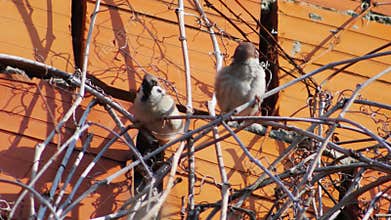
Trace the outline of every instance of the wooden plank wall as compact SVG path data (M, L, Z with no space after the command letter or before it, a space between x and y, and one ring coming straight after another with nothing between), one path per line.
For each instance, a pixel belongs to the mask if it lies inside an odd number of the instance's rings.
M146 70L173 83L178 92L179 102L185 103L185 79L176 13L177 2L165 0L132 1L114 0L104 0L98 15L93 35L88 71L109 85L126 90L137 89ZM5 98L0 101L0 134L2 138L0 157L1 177L13 177L27 183L33 156L33 147L45 138L70 104L72 98L70 94L52 88L45 81L15 81L3 76L0 80L0 89ZM70 27L70 5L61 1L7 1L1 10L0 27L5 31L0 37L1 52L25 57L43 62L65 71L74 72ZM343 4L337 1L279 1L279 40L281 47L299 63L327 37L351 17L344 14L312 6L318 4L323 7L338 7L342 11L355 9L360 2L352 1ZM328 63L360 56L391 41L391 27L362 19L358 19L347 29L341 31L339 35L320 47L307 63L301 65L306 73ZM200 26L192 1L185 1L186 22L192 80L194 107L206 111L205 103L212 96L215 74L215 64L212 45L205 27ZM103 189L83 203L70 217L74 219L85 219L111 213L130 194L126 190L129 181L123 177L107 191ZM391 65L391 56L361 62L350 67L324 85L335 97L344 89L355 89L356 85L363 82ZM213 147L196 153L197 179L195 202L213 202L220 199L220 194L214 181L220 181ZM222 143L227 173L234 189L242 188L255 180L261 171L246 158L233 139L228 139ZM262 162L268 165L287 145L268 138L254 136L247 132L240 132L240 137L250 149L253 155L262 158ZM227 35L218 36L220 47L225 56L224 63L229 63L238 39L244 38L228 21L209 8L205 8L209 19ZM308 96L304 84L300 83L281 92L280 115L289 116L306 105ZM94 180L102 179L106 175L115 171L128 159L126 146L119 142L105 156ZM187 194L187 179L185 175L177 174L184 180L176 185L163 212L163 216L170 219L180 219L181 198ZM363 91L363 97L380 102L391 103L391 93L383 92L379 95L379 91L390 91L391 75L386 75ZM266 214L264 210L272 205L273 189L273 184L256 192L246 206L257 207L259 219ZM258 43L258 35L227 11L218 0L210 1L245 32L251 41ZM90 153L92 157L107 139L112 136L100 128L91 128L96 134ZM89 120L98 121L111 129L115 125L103 110L99 108L91 113ZM227 0L227 4L255 29L256 24L247 13L232 0ZM260 6L259 1L246 0L241 1L255 18L259 16ZM370 128L378 126L366 116L352 113L347 117L361 122ZM14 187L6 188L1 187L0 195L14 199L20 189ZM318 83L335 71L329 69L314 78ZM87 24L96 1L87 1ZM281 57L280 66L290 72L294 67ZM344 141L352 138L352 133L344 132L338 137ZM281 85L293 78L280 72ZM205 121L197 120L192 125L192 129L204 125ZM294 115L308 117L308 108ZM43 190L50 187L50 183L42 181ZM22 166L16 170L13 165L22 161ZM130 110L131 103L119 102ZM300 49L293 51L293 44L300 45ZM200 144L212 138L207 136L201 140ZM73 124L68 124L66 129L73 130ZM49 173L48 177L56 172L54 167ZM57 147L55 140L49 149ZM80 110L88 104L88 98ZM296 124L304 128L306 124ZM203 178L206 184L200 185ZM186 160L181 167L186 167ZM276 170L285 168L281 165ZM26 210L22 215L28 215ZM98 201L99 207L94 206Z
M0 74L0 89L2 97L0 101L0 178L18 180L24 183L28 183L33 162L35 146L45 140L54 127L71 105L73 99L72 92L57 88L45 81L18 76L8 76ZM18 1L4 0L0 12L0 25L4 32L0 38L1 53L19 56L46 63L64 71L72 73L74 69L71 32L70 27L70 1ZM86 199L70 213L69 219L88 219L94 216L99 216L112 212L129 196L129 179L124 176L114 181L112 185L104 187ZM120 165L129 159L128 147L119 141L102 157L76 195L78 196L96 181L104 178L120 169ZM95 134L89 149L76 173L76 177L86 168L103 146L113 135L101 128L92 126L88 131ZM65 127L63 137L56 136L45 151L41 163L45 163L55 151L58 143L62 143L75 129L74 122L68 122ZM61 160L53 164L38 183L36 189L43 193L48 192ZM0 182L0 199L13 203L21 191L20 187ZM109 128L114 128L115 124L102 107L98 107L90 113L88 119L103 124ZM15 215L19 219L27 219L29 215L28 200L27 198ZM75 116L79 118L91 98L85 99ZM65 192L70 193L77 180L75 177ZM77 149L69 161L73 163L78 153ZM127 102L120 103L127 108L131 107ZM81 142L76 145L81 148ZM133 131L130 135L136 135Z

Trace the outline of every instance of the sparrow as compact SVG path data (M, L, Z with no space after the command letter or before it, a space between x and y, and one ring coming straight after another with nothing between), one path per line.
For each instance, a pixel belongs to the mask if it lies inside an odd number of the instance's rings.
M217 74L215 82L215 92L218 106L219 106L222 112L228 112L245 103L256 98L259 102L252 106L250 106L238 114L242 116L255 115L260 113L259 109L261 102L260 98L265 92L266 85L265 72L259 61L259 55L255 46L249 42L241 42L235 50L231 64L222 68Z
M176 137L182 130L183 119L164 120L164 117L179 115L179 112L173 99L160 85L157 78L150 74L146 74L144 77L141 85L137 92L133 107L134 116L136 121L161 143L165 143Z
M144 156L158 148L162 144L166 143L176 137L182 130L182 126L183 120L179 119L167 120L163 119L169 116L180 115L174 99L166 93L165 89L161 87L157 78L150 74L145 74L142 83L137 92L133 107L133 111L136 122L140 127L137 136L136 143L136 147L142 156ZM149 180L143 166L139 165L134 169L134 183L135 191L141 192L148 183ZM162 167L164 163L164 151L163 151L145 161L146 165L150 167L151 171L155 173ZM159 183L156 188L159 193L163 190L163 183ZM133 161L138 158L133 157Z

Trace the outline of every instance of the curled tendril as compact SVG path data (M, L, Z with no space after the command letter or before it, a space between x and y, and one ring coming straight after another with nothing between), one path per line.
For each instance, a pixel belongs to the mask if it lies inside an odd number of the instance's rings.
M353 92L353 90L349 89L344 89L346 90L339 91L336 93L337 97L337 101L340 102L338 101L342 101L348 97L352 96L347 94L348 93L352 94Z
M358 113L366 115L374 122L377 126L376 130L378 135L383 138L388 138L386 137L390 136L391 130L390 126L391 122L391 117L387 114L383 112L383 109L374 107L372 106L364 105L360 105L359 107L359 111Z

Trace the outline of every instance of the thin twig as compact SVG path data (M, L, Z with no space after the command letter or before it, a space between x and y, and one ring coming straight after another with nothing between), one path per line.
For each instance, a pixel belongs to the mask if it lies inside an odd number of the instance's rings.
M363 218L361 219L364 220L368 220L373 211L374 211L376 202L386 193L387 193L388 189L389 191L391 187L390 187L386 188L386 189L379 192L375 195L371 201L365 214Z
M350 202L355 198L356 198L366 192L373 189L378 186L388 182L391 181L391 175L386 175L388 176L383 176L378 178L377 180L370 183L353 191L345 196L339 203L328 210L320 219L321 220L325 220L330 218L333 213L334 213Z
M181 43L185 73L186 91L186 101L187 99L186 108L187 108L186 113L186 130L183 131L186 132L190 124L189 116L191 116L193 112L192 101L191 73L187 42L184 15L185 15L184 6L183 0L178 0L178 7L175 11L177 16L179 29L179 39ZM188 150L189 154L189 172L188 179L189 177L188 195L189 213L193 212L194 206L194 195L195 173L195 164L194 147L193 142L189 139L187 142L186 146Z
M215 142L215 151L217 159L217 163L219 170L221 178L222 185L221 194L222 198L221 203L221 212L220 219L223 220L227 219L228 204L229 194L229 184L227 175L225 171L225 167L221 148L220 142ZM216 115L214 110L215 106L214 101L210 101L212 102L208 102L208 109L210 113L211 117L212 116ZM218 131L217 127L213 127L213 134L214 140L220 139L219 138ZM207 218L207 219L211 219L213 213L211 213ZM215 95L214 98L212 99L215 99Z
M173 156L172 165L172 167L168 178L169 178L166 189L164 191L156 203L147 214L143 219L145 220L152 219L150 218L156 214L160 209L163 203L164 203L172 189L174 185L175 175L177 169L180 156L185 146L185 142L182 142L180 146Z
M377 79L381 77L391 71L391 66L383 71L373 77L372 77L366 81L361 85L358 86L349 100L345 105L341 112L339 113L338 118L342 120L348 110L351 106L359 94L359 92L371 83L375 81ZM333 128L329 129L328 135L326 136L326 140L319 149L314 163L313 162L308 172L308 174L302 179L304 180L301 184L300 183L298 188L306 181L311 180L311 176L314 169L320 161L320 158L330 139L333 133L337 126L333 126ZM391 148L388 148L389 152L391 152Z
M51 201L53 198L56 191L61 180L62 175L68 162L69 162L70 156L71 156L76 145L76 141L73 141L68 147L68 148L58 169L55 177L52 183L52 184L51 188L49 192L49 196L48 200ZM77 125L79 127L83 126L86 120L88 115L92 109L97 103L97 99L93 99L88 105ZM42 206L41 206L38 213L37 218L39 219L43 219L46 211L46 207Z
M221 196L222 194L221 212L220 219L225 220L227 217L228 204L229 192L229 184L227 175L225 171L223 157L220 142L215 142L215 150L219 169L221 177L222 185ZM198 0L193 0L194 3L203 21L208 29L211 40L213 45L216 62L216 74L222 67L222 57L218 43L213 29L213 25L211 24ZM215 117L216 96L213 93L212 97L212 101L208 101L208 109L210 116ZM213 135L215 141L219 138L218 133L217 127L213 127Z
M55 213L55 211L53 207L49 202L47 199L46 199L38 192L32 187L17 181L14 181L0 178L0 182L3 182L19 186L24 189L28 191L34 195L36 197L37 197L39 201L43 203L46 207L48 207L51 212L52 213L54 218L58 220L60 219ZM9 217L8 219L10 219Z
M6 54L0 54L0 63L13 66L21 66L25 69L33 71L41 78L46 77L58 77L64 80L72 86L77 87L81 87L81 80L77 77L67 72L62 71L52 66L39 62L17 56L10 55ZM111 98L96 89L92 84L86 83L85 86L85 90L90 93L96 98L103 104L107 104L109 105L129 119L131 122L135 122L133 115L131 114L125 109ZM47 139L51 139L53 134L50 134ZM56 128L63 126L58 124ZM58 122L61 123L62 121Z
M77 128L73 135L64 143L50 159L41 169L30 181L28 185L29 187L33 187L38 180L49 167L65 149L71 143L79 138L82 132L86 130L89 126L88 124L80 128ZM19 196L12 210L11 211L9 216L12 217L15 213L17 207L23 199L27 192L27 190L24 190Z
M90 144L92 140L93 136L92 134L88 134L88 135L84 144L83 145L82 149L78 155L62 187L61 188L61 189L58 196L57 197L54 205L57 207L62 199L63 196L65 192L66 187L68 186L75 172L84 156L86 151Z
M94 167L109 147L117 141L117 139L120 139L134 151L132 152L136 155L139 154L139 162L144 163L144 165L147 170L149 169L148 167L142 159L141 155L140 154L131 143L129 143L121 136L128 131L130 127L126 127L124 130L123 128L119 134L118 134L110 129L102 125L96 123L90 122L92 124L96 126L98 126L108 131L113 134L114 134L114 137L108 141L105 145L95 157L93 161L87 166L76 183L73 187L72 191L64 202L57 211L58 216L65 215L66 211L70 211L69 206L67 207L71 202L81 184L88 174Z
M292 192L289 191L287 187L283 184L281 180L273 174L273 173L263 166L261 162L253 156L252 156L250 152L247 148L233 131L225 122L222 122L223 125L234 138L237 142L238 144L249 159L259 167L269 176L274 180L276 184L282 188L282 190L286 192L291 201L295 203L297 199L293 196Z
M327 64L305 75L299 77L285 84L275 88L265 93L260 99L264 99L273 95L303 80L313 76L321 72L339 65L342 65L348 63L356 62L377 57L391 55L391 51L385 51L387 52L382 52L374 54L365 55L360 57L357 57L350 59L334 62Z

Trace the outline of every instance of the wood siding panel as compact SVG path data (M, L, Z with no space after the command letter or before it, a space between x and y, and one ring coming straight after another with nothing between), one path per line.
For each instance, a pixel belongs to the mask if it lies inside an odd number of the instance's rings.
M4 31L0 40L0 46L3 48L1 52L24 57L46 63L62 70L72 72L74 72L70 28L70 4L65 4L60 1L17 1L5 0L2 3L0 28Z
M41 140L45 140L59 120L64 116L64 114L70 107L71 95L53 90L54 89L44 82L37 86L34 84L0 79L0 86L3 97L0 102L0 117L3 121L9 123L0 123L0 129L12 132L16 134L20 133L30 137L36 138ZM96 126L90 126L89 131L95 134L93 139L91 152L97 153L106 142L114 136L106 130ZM118 161L125 161L129 159L128 147L120 141L104 155ZM88 117L88 120L96 122L110 128L115 128L115 123L108 115L104 113L103 109L99 110L93 109ZM65 131L68 135L61 138L64 140L74 131L75 126L72 122L68 122L65 127ZM83 112L79 107L76 117L80 118ZM128 119L121 118L125 125L129 123ZM52 143L58 143L58 138L55 138ZM135 136L134 130L130 132L131 136ZM84 109L89 100L87 99L84 104ZM51 98L53 95L58 97L55 99Z
M88 71L109 85L126 90L137 89L146 71L172 82L177 90L179 101L183 104L185 100L185 79L177 20L175 12L176 2L156 0L142 1L131 1L130 6L119 0L105 0L101 6L93 33ZM3 97L0 101L0 156L1 177L28 181L33 157L34 146L43 141L73 101L71 95L60 90L51 88L48 83L38 80L23 82L0 76L0 90ZM70 2L58 1L7 1L1 10L0 25L5 31L0 38L1 52L20 56L44 62L59 69L70 72L74 72L70 28ZM345 14L290 1L279 1L279 37L281 45L287 53L291 53L294 42L301 42L301 50L293 57L300 65L303 58L330 34L351 17ZM361 19L343 32L333 43L322 46L310 63L303 65L305 74L327 63L357 57L391 41L391 27ZM210 37L205 28L200 26L196 17L189 15L185 19L192 79L194 108L206 111L205 102L210 99L214 91L215 65ZM83 201L70 215L70 219L86 219L111 213L118 209L124 200L130 198L129 190L130 182L122 175L112 184L102 187L94 194ZM195 154L197 171L196 202L216 202L222 197L218 188L221 181L213 145ZM227 174L234 190L252 184L261 174L260 169L248 160L233 139L221 141ZM356 86L391 65L391 56L360 62L350 67L332 79L323 87L336 97L344 89L354 90ZM260 159L264 165L269 165L288 145L266 137L258 137L243 130L238 135L253 155ZM91 175L91 180L80 190L85 190L90 184L107 176L120 169L120 165L129 159L130 152L125 144L119 141L110 148ZM204 8L210 20L232 37L218 36L219 44L224 55L224 65L228 64L237 44L236 38L244 38L228 21L211 9ZM302 82L281 91L280 115L289 116L306 106L308 94ZM182 197L187 195L187 178L182 169L178 176L184 180L175 186L164 206L163 217L171 219L180 219ZM256 191L246 206L255 208L258 218L262 218L273 204L275 184ZM390 87L391 75L389 74L372 84L362 92L362 97L389 104L391 99ZM87 160L82 163L84 168L113 135L101 128L93 126L88 131L96 134L90 147ZM337 8L342 11L351 10L359 5L359 1L325 1L309 0L305 2L328 8ZM360 109L361 105L354 105L347 115L348 119L358 121L367 128L374 130L380 126L371 117L353 112ZM110 128L116 125L100 105L90 113L88 119ZM217 1L210 1L245 32L251 41L258 42L258 35L232 15ZM246 12L233 0L228 0L227 4L256 30L256 24ZM1 184L0 193L13 201L21 190L16 187L10 187L6 184ZM339 128L336 134L341 141L368 137ZM58 160L40 184L43 193L48 189L58 166ZM260 1L241 1L255 17L259 17ZM47 160L57 147L56 137L46 151L43 160ZM291 64L280 56L280 66L296 75ZM320 82L335 71L328 70L314 77L315 82ZM95 1L87 1L87 23L94 7ZM190 1L185 1L186 12L197 15ZM293 78L280 71L281 86ZM367 142L362 145L344 145L358 150L376 142ZM90 100L89 96L83 102L77 113L78 118ZM192 130L205 124L203 120L195 120L191 125ZM309 117L308 107L293 116L300 117ZM65 128L68 135L75 129L74 123L68 123ZM309 123L287 123L302 128L307 128ZM209 133L196 145L212 140ZM120 102L127 109L131 110L132 103ZM369 200L375 195L371 192L362 197ZM166 157L170 157L177 146L166 152ZM19 216L27 216L27 210L19 210ZM322 18L317 20L308 17L311 13ZM133 139L137 132L134 128L129 133ZM125 118L120 118L127 126L131 123ZM202 178L208 177L204 185L200 186ZM276 171L281 172L286 168L280 165ZM188 166L185 159L180 168ZM80 142L74 154L81 148ZM14 164L21 164L16 170ZM200 217L207 217L208 211ZM176 93L169 89L170 95ZM389 6L378 6L383 9ZM379 175L374 172L368 175ZM334 190L333 195L339 195Z

